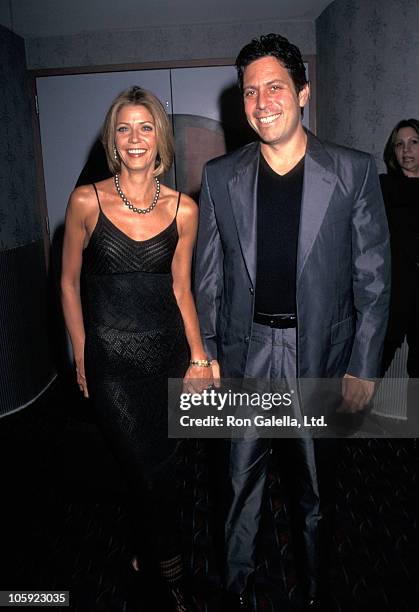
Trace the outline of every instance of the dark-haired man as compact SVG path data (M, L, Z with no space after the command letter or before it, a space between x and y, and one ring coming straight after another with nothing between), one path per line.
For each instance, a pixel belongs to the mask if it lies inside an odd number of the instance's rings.
M221 158L210 161L204 169L196 257L196 298L202 333L208 355L223 377L283 379L294 385L296 377L316 379L342 377L342 397L348 412L363 410L373 396L374 380L379 374L381 353L387 318L389 290L389 250L387 225L374 162L370 155L322 142L302 127L302 110L309 98L309 88L300 51L281 36L271 34L255 39L243 48L235 61L247 119L260 140ZM231 440L229 469L232 495L226 523L226 587L230 595L231 609L251 609L245 595L255 567L255 548L269 453L269 439ZM319 546L323 502L319 494L318 449L310 437L279 442L280 449L285 448L294 510L294 544L305 595L304 610L320 609L321 550Z

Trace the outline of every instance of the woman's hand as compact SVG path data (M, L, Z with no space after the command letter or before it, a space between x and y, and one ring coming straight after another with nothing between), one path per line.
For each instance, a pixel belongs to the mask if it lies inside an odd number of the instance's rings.
M76 358L76 369L77 383L81 392L83 393L84 398L89 398L89 396L86 379L85 373L84 362L84 358Z
M211 366L200 366L191 364L188 369L184 377L183 384L184 392L193 394L194 393L200 393L214 384L214 380Z

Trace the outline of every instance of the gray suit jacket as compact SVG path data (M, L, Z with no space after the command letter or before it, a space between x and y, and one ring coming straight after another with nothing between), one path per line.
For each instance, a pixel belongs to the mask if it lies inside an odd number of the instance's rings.
M387 323L390 282L390 258L387 222L374 161L370 155L339 146L323 143L309 132L305 164L298 246L296 295L298 356L297 373L300 377L319 378L341 376L346 372L364 379L379 376L382 347ZM256 276L256 235L257 185L260 149L259 143L253 143L230 154L210 161L204 169L200 205L200 217L195 262L195 294L203 341L210 358L219 358L223 377L239 378L244 375L252 327Z

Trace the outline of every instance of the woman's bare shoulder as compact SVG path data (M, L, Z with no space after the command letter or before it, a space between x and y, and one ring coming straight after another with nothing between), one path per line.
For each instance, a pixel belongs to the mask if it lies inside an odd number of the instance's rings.
M179 208L179 214L183 215L186 218L191 217L195 218L197 216L198 208L197 203L188 195L182 192L180 195ZM177 194L178 196L178 191Z
M84 218L93 212L98 211L98 198L93 184L86 185L80 186L74 189L70 196L68 206L68 212L82 218ZM95 184L98 192L106 190L108 180Z
M178 217L178 228L180 232L180 235L189 235L194 236L196 232L198 223L198 207L195 201L191 197L184 193L181 193L180 196L178 212L177 219ZM176 196L179 197L179 192Z
M82 208L91 205L96 199L96 195L94 190L93 185L84 185L75 188L72 192L69 199L69 206L75 209Z

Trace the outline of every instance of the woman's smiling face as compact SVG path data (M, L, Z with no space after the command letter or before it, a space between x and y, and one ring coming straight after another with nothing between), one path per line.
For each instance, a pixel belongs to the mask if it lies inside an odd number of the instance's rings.
M115 145L119 156L121 160L121 164L130 170L142 170L150 168L154 171L157 152L157 143L155 123L152 115L146 107L141 105L125 105L118 111L115 130Z

